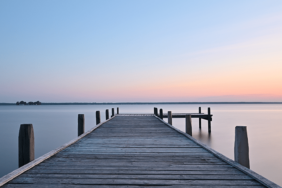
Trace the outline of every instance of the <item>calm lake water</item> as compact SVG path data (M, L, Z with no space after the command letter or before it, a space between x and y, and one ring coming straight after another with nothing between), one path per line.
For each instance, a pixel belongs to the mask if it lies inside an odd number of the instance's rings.
M207 125L207 121L202 120L202 130L200 131L198 127L198 119L193 119L193 137L210 146L214 149L228 157L234 160L234 148L235 126L240 125L247 126L249 140L250 156L250 166L252 170L260 174L281 186L282 182L281 174L282 170L282 104L269 105L265 104L261 105L223 104L225 105L212 104L214 105L201 105L203 113L207 113L207 107L211 107L211 111L213 115L212 127L212 131L211 135L208 134ZM14 170L18 167L18 135L20 124L24 124L29 123L33 124L35 137L35 156L36 158L52 150L77 137L77 114L85 114L85 127L87 131L95 125L95 110L101 110L101 121L105 121L105 110L118 106L106 105L64 105L54 106L43 105L41 106L0 106L0 177ZM163 108L164 112L171 111L174 113L197 113L199 105L190 105L119 105L120 113L153 113L153 107ZM185 130L184 123L185 119L173 119L173 126L183 131Z

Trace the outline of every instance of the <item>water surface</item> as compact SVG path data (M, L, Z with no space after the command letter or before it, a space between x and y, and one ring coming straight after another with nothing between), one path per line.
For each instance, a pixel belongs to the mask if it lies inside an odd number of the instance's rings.
M212 128L212 132L209 136L208 132L206 120L202 120L202 129L199 131L199 123L198 119L192 119L193 129L193 137L210 146L219 152L232 159L234 158L234 148L235 126L240 125L247 126L249 140L250 156L250 163L251 169L278 184L282 185L281 173L282 171L282 163L280 159L282 158L282 134L282 104L213 104L211 105L201 105L203 113L207 113L207 107L211 107L211 111L213 115ZM36 158L52 150L77 137L77 114L85 114L85 127L86 131L95 126L95 110L101 110L101 121L105 121L105 110L118 106L108 105L42 105L40 106L0 106L0 177L10 172L18 167L18 135L20 124L33 124L35 137L35 156ZM170 111L177 113L194 113L198 112L198 105L183 105L119 105L120 113L153 113L153 107L163 108L164 112ZM185 119L173 119L173 125L184 132Z

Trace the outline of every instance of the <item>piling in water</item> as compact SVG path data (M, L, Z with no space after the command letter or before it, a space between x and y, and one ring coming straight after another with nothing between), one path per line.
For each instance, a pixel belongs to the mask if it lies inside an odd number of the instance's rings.
M19 167L20 167L34 160L34 136L33 125L31 124L21 124L19 132L18 143L18 152Z
M79 136L84 133L85 127L85 121L84 114L78 114L78 136Z

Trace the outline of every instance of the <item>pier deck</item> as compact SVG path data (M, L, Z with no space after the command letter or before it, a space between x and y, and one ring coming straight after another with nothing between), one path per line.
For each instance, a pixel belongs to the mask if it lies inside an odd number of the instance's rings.
M275 184L260 176L248 169L214 151L198 142L188 135L181 132L170 126L158 118L152 115L117 115L108 121L100 124L98 128L85 134L78 140L53 153L51 156L46 155L42 161L38 161L29 168L30 163L22 167L14 175L3 187L5 188L46 187L62 188L85 187L95 187L99 188L110 187L128 188L132 187L168 187L179 188L190 187L194 188L223 187L233 188L238 187L258 188L265 187L280 187Z

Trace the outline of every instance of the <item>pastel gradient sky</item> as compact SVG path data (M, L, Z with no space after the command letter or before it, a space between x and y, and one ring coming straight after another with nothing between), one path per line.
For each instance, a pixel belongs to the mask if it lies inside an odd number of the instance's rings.
M150 102L155 101L174 102L239 101L282 101L282 0L238 0L234 1L218 0L201 0L197 1L179 0L131 0L127 1L119 0L75 0L47 0L43 1L33 0L0 0L0 102L33 101L39 100L45 102Z

